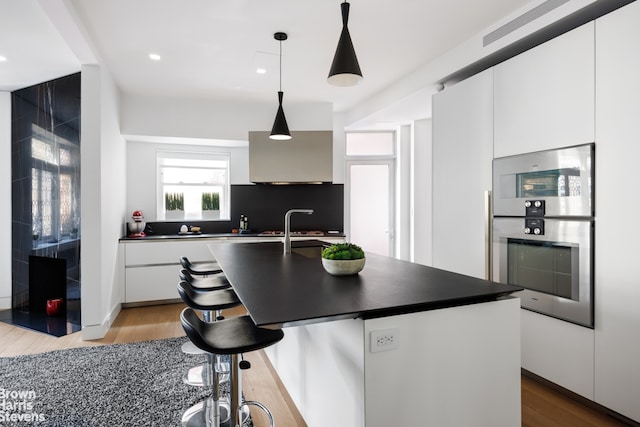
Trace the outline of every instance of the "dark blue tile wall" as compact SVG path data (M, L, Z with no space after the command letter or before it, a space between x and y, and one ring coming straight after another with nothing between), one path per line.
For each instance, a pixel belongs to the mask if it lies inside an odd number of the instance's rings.
M35 242L33 237L35 226L32 222L32 168L43 167L42 162L32 158L31 142L34 135L33 126L37 126L68 142L76 155L72 156L72 165L64 168L64 173L70 175L77 188L73 195L72 215L79 220L80 216L80 159L79 155L80 139L80 73L71 75L12 92L12 308L29 309L29 255L35 255L43 257L62 258L67 259L67 297L79 298L80 270L80 243L79 234L62 234L56 233L45 241L41 237ZM52 199L55 203L60 199L59 192L54 188ZM37 286L48 286L45 282Z

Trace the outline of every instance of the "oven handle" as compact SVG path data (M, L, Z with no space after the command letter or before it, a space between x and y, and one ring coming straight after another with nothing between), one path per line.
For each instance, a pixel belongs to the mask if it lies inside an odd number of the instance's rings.
M493 214L492 209L492 192L489 190L484 190L484 200L485 204L484 217L485 241L485 279L488 280L492 280L492 218Z

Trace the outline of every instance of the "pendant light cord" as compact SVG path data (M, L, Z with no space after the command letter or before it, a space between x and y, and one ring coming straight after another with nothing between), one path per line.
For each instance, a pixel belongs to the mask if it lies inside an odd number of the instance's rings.
M282 40L280 40L279 43L279 49L280 53L279 58L279 83L280 91L282 91Z

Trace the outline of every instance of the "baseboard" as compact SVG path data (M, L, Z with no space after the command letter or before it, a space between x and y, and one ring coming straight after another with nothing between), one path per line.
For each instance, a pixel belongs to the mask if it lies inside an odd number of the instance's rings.
M82 325L82 339L85 341L95 340L104 338L120 311L121 309L121 304L117 304L112 310L106 317L102 323L98 325Z
M280 394L283 398L286 404L294 418L296 422L296 426L301 427L307 427L306 421L305 421L287 390L277 374L277 372L271 363L269 358L263 350L259 350L258 353L264 362L264 363L271 375L277 387Z
M527 377L565 395L570 398L579 402L584 405L618 420L632 427L640 427L640 423L637 422L602 405L563 387L544 378L523 368L521 368L522 375Z
M0 310L7 309L11 309L12 307L12 300L11 296L7 296L9 297L0 297Z
M122 308L131 308L149 306L162 305L180 303L184 301L180 298L170 299L157 300L137 302L122 303Z

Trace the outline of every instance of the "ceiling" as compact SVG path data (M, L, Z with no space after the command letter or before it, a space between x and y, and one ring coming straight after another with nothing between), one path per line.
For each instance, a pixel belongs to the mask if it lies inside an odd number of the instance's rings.
M108 67L122 92L168 97L234 100L245 102L277 102L279 43L272 37L275 31L287 32L290 38L282 43L282 87L285 95L283 104L331 102L335 112L346 111L370 97L527 4L528 0L351 0L349 27L364 77L359 86L344 88L330 86L326 80L341 28L340 0L319 0L0 0L0 55L8 59L0 63L0 90L10 91L78 71L80 63L72 38L85 32L97 59ZM75 33L51 16L66 5L72 8L70 15L82 23ZM162 59L156 62L149 59L149 53L159 54ZM266 74L255 73L258 66L266 68Z

